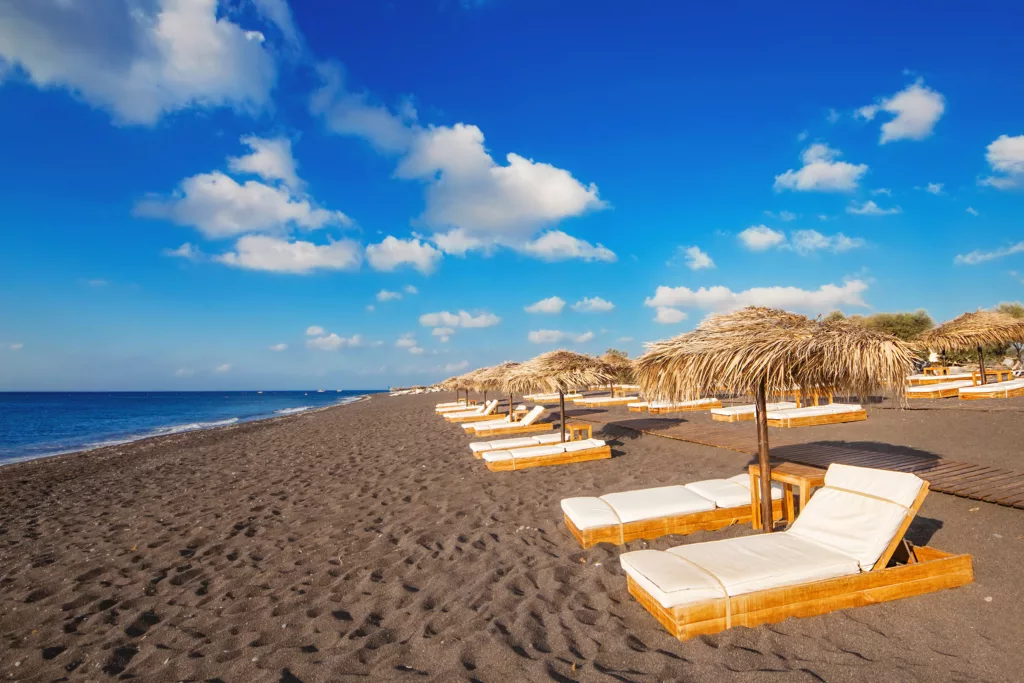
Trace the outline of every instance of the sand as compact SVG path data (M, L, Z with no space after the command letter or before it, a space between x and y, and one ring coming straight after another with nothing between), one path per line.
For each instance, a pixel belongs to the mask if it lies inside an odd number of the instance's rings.
M733 474L743 471L749 457L734 452L637 434L610 426L604 430L617 456L610 460L493 474L468 453L469 438L434 415L432 406L446 394L373 399L315 413L188 434L0 468L0 673L8 680L213 680L234 681L461 680L650 681L667 680L862 681L1019 680L1024 669L1024 594L1019 577L1024 558L1024 512L933 492L910 530L912 540L975 556L976 584L896 602L677 642L628 595L617 557L623 549L605 545L582 551L563 527L559 499ZM872 407L868 422L807 430L807 438L908 444L960 459L1023 468L1018 445L1021 415L937 410L903 413ZM630 544L627 549L655 548L753 533L747 526ZM993 418L1008 435L988 440L963 426L984 427Z

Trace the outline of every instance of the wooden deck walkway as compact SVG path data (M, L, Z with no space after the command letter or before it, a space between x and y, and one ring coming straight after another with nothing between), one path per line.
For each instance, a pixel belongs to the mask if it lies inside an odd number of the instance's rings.
M931 490L976 500L1024 509L1024 472L970 464L934 456L882 452L816 443L802 443L795 440L794 430L770 429L771 458L825 468L832 462L913 473L929 481ZM756 455L756 431L753 423L695 423L673 418L626 418L604 411L596 412L566 411L572 419L616 426L638 432Z

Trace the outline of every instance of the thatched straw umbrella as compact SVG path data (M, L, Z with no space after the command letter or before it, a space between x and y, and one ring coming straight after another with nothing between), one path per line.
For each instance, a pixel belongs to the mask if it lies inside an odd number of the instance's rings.
M453 376L437 384L438 387L446 391L454 390L456 393L456 403L459 399L458 393L459 395L460 386L458 383L458 376Z
M977 349L979 366L982 385L987 383L983 352L983 346L1001 346L1014 342L1024 341L1024 320L999 312L979 310L975 312L969 312L923 333L914 341L926 351L930 349L942 353L958 350L963 351Z
M606 363L613 369L614 375L614 379L623 384L632 384L635 380L635 370L634 363L627 357L613 351L608 351L599 358Z
M714 316L701 323L695 330L671 339L648 345L648 351L635 362L637 381L650 399L693 400L718 390L755 395L763 529L772 530L770 469L766 409L766 395L784 393L795 386L848 390L863 396L875 389L890 386L901 399L906 376L911 369L914 356L912 347L890 335L846 321L817 322L802 316L773 309L751 307L729 314Z
M489 368L485 368L476 374L474 378L478 388L485 392L485 399L487 390L500 391L504 389L504 383L508 374L520 365L518 362L507 361ZM513 413L513 397L511 393L509 395L509 410L510 420Z
M557 350L542 354L521 365L509 373L504 383L505 389L511 393L523 393L533 390L552 392L558 391L561 417L561 441L564 442L566 431L564 394L587 386L605 384L615 377L614 369L606 362L598 358L565 350Z

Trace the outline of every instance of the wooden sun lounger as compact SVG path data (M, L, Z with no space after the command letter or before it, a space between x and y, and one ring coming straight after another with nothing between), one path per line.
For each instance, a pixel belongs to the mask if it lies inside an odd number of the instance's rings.
M755 407L752 403L748 405L733 406L720 410L712 410L711 414L712 420L717 421L729 422L752 421L755 419ZM766 407L767 411L778 410L783 410L796 408L798 404L791 402L768 403Z
M486 465L489 470L494 472L509 471L516 471L533 467L559 465L611 458L611 448L606 444L598 447L529 458L516 458L494 462L486 460Z
M474 430L475 434L480 437L489 438L494 436L527 434L548 431L554 428L555 424L551 422L541 422L537 421L529 425L524 425L520 423L508 423L504 426L496 427L484 430Z
M750 522L752 517L751 505L746 505L728 508L717 508L713 510L676 516L637 521L614 526L601 527L585 530L578 529L567 515L562 515L567 528L584 549L600 543L608 543L620 545L639 539L651 540L667 535L685 535L700 531L715 531L736 524L745 524ZM783 500L773 500L773 516L781 518Z
M923 385L906 390L906 397L909 399L932 399L949 398L958 396L960 388L973 386L973 382L969 380L962 380L929 385Z
M967 392L959 390L958 395L960 400L975 400L1020 397L1024 395L1024 382L1018 381L1012 381L1010 382L1001 382L965 388L972 390Z
M630 412L634 412L638 413L647 412L649 407L649 402L645 401L638 401L627 404L628 410Z
M768 411L768 425L772 427L789 428L835 424L867 420L867 414L865 409L861 408L857 410L829 413L824 413L792 416L785 413L798 411L802 409L791 409L787 411L778 411L781 415L772 418L772 412Z
M722 403L718 398L713 400L689 401L678 403L664 405L654 404L650 404L648 410L650 414L667 414L681 412L695 412L713 409L722 407Z
M779 622L791 617L810 617L838 610L884 602L973 583L972 557L966 554L956 555L929 547L914 547L904 540L904 535L928 492L928 485L925 481L914 502L907 510L903 520L888 546L869 570L828 579L784 586L695 602L674 607L665 607L627 573L628 592L673 635L680 640L721 632L735 626L755 627L762 624ZM899 548L901 552L892 567L888 566Z
M582 399L576 399L573 401L575 405L585 407L606 407L627 405L629 403L638 401L638 396L609 397L605 400L598 402L587 401L586 397Z

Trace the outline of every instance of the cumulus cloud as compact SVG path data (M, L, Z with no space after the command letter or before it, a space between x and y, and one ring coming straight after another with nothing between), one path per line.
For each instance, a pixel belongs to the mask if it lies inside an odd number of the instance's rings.
M245 235L236 242L234 250L215 256L214 260L233 267L281 273L305 274L318 270L357 270L361 262L361 247L357 242L347 239L320 245L305 241L292 241L264 235Z
M871 190L871 195L879 195L883 194L888 196L892 196L892 190L889 188L878 188Z
M406 333L397 339L395 343L395 347L409 349L417 347L417 341L412 333Z
M560 314L566 304L564 300L557 296L553 296L538 301L524 308L525 312L544 314Z
M1024 135L1012 137L1004 134L991 143L987 148L986 159L995 175L982 178L978 183L1001 189L1024 187Z
M688 246L682 250L686 265L689 269L693 270L710 269L715 267L714 262L709 255L697 246Z
M535 330L529 332L527 336L528 340L532 343L539 344L557 344L569 341L582 344L591 341L595 335L591 330L580 334L565 332L558 330Z
M754 251L763 251L784 244L786 241L785 233L774 230L762 224L749 227L738 234L738 238L745 248Z
M862 215L878 216L899 214L902 210L899 206L888 208L882 208L871 199L859 205L855 202L851 202L846 209L847 214Z
M403 289L404 292L411 295L415 295L419 293L418 288L413 285L406 285Z
M816 143L809 146L802 154L803 166L797 170L788 170L784 173L775 177L774 187L776 191L784 190L834 192L849 192L857 189L860 178L869 170L866 164L854 164L836 160L841 154L839 150L834 149L823 143Z
M316 206L307 198L295 196L287 187L270 185L254 180L239 182L221 171L207 172L185 178L171 197L150 197L137 203L134 211L137 216L167 220L180 225L194 227L210 239L219 239L246 233L283 233L292 228L311 230L331 226L349 226L353 221L342 212L327 210Z
M866 282L859 280L849 280L840 286L832 284L823 285L816 290L806 290L795 287L778 286L753 288L736 293L725 286L704 287L694 290L684 287L658 286L654 296L645 299L645 306L656 308L696 308L708 311L727 311L749 306L762 306L815 313L824 313L843 306L867 307L862 297L869 287Z
M842 233L837 233L833 235L825 235L812 229L795 231L791 234L790 247L799 254L805 255L817 251L829 251L835 253L840 253L865 246L865 241L860 238L854 238L848 237Z
M325 351L335 351L341 348L352 348L365 345L362 335L356 334L349 337L342 337L335 333L324 334L322 329L316 328L321 330L319 335L307 340L307 346L310 348Z
M979 212L975 209L974 208L969 206L965 209L967 213L968 213L973 216L979 216Z
M685 312L673 307L665 306L657 306L654 321L661 324L675 324L684 320L689 316Z
M214 371L219 374L223 374L229 372L232 368L232 364L226 363L217 366Z
M14 351L19 351L24 348L24 344L19 342L15 342L17 343L12 343L8 345L9 350Z
M441 343L447 343L455 331L453 328L447 327L438 327L433 329L431 334L437 337Z
M186 242L177 248L171 249L165 249L162 251L163 255L174 258L179 258L191 261L198 261L203 257L202 253L196 245Z
M954 262L959 265L976 265L993 260L1020 253L1024 253L1024 241L989 251L976 250L967 254L957 255Z
M943 95L924 85L923 80L919 80L892 96L881 100L875 104L862 107L856 111L855 115L869 121L873 120L879 113L883 112L893 115L892 119L882 124L881 131L880 144L906 139L911 140L921 140L931 135L935 125L945 111L945 99Z
M514 153L507 153L502 161L496 161L486 149L483 132L475 125L460 122L450 126L421 125L409 98L391 108L375 101L368 93L355 92L345 83L345 74L338 65L328 64L319 68L323 85L310 101L311 110L335 133L363 138L382 153L398 156L395 177L424 183L426 205L417 222L435 232L430 239L446 254L463 255L470 250L505 246L542 258L548 251L529 248L534 234L567 218L606 208L595 183L583 184L567 170ZM562 250L560 258L583 258L589 260L614 260L610 250L581 241L588 248Z
M268 347L270 351L281 352L287 350L289 344L283 343L278 343Z
M615 308L613 303L600 297L584 297L572 306L573 310L580 312L609 312Z
M522 252L542 260L552 262L573 259L592 261L614 262L618 259L614 252L600 244L593 245L585 240L579 239L557 230L547 231L536 239L528 242L521 248Z
M944 186L944 183L929 183L923 188L927 192L936 195L942 194Z
M5 67L40 88L62 88L93 106L110 112L117 123L151 125L165 114L193 107L207 108L226 107L252 114L267 107L276 78L273 44L254 26L244 27L234 21L234 13L221 12L217 0L107 0L92 2L34 0L27 2L4 3L0 9L0 74ZM286 4L272 16L260 13L275 25L288 13ZM256 0L261 8L276 3L283 5L282 0Z
M193 376L195 373L194 369L188 368L181 368L175 371L175 376L180 378Z
M376 295L376 300L380 302L385 302L393 300L398 300L402 299L402 294L398 292L382 289Z
M262 138L255 136L243 136L240 141L251 149L251 154L239 157L228 158L228 167L233 173L256 175L267 181L282 181L295 189L301 185L296 169L297 164L292 154L292 145L290 140L284 137L270 138Z
M482 312L475 316L464 310L460 310L456 313L444 311L422 314L419 319L420 324L425 327L475 328L483 328L497 325L500 321L500 317L488 312Z
M388 235L381 243L367 245L366 250L367 260L371 267L379 271L392 271L404 265L408 265L425 274L431 274L443 257L443 253L428 243L416 238L400 239Z

